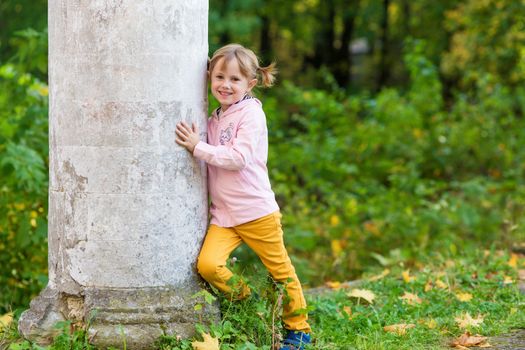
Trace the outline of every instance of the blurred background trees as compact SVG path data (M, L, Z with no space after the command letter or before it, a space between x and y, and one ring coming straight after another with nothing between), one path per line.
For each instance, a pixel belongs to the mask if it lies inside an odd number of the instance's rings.
M525 240L525 120L525 6L521 0L445 0L441 1L375 0L210 0L209 31L210 54L225 43L238 42L255 50L266 65L275 60L281 73L276 88L258 91L268 117L271 144L269 166L272 183L283 211L287 244L305 284L316 285L324 281L356 278L369 267L402 263L410 267L434 255L451 256L466 254L471 246L509 247ZM3 0L0 6L0 285L0 312L22 306L46 283L47 191L47 2ZM246 262L256 258L242 249L238 254ZM210 98L210 110L216 103Z

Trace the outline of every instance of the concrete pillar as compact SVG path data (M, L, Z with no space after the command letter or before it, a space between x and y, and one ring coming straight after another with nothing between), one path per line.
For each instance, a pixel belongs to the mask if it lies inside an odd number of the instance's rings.
M185 336L192 335L196 318L192 296L201 288L194 266L207 225L206 168L175 143L175 124L182 120L197 122L201 130L206 130L207 103L206 98L207 28L208 1L204 0L49 0L50 184L49 189L49 284L19 320L19 330L25 337L44 343L50 339L55 321L90 322L89 333L96 345L121 347L125 336L128 349L147 348L163 332Z

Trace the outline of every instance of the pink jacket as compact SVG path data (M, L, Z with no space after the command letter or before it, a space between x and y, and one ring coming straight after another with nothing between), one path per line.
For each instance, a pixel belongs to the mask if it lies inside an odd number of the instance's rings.
M256 98L243 100L232 105L218 117L215 111L208 121L208 128L207 143L201 141L196 145L193 154L196 158L203 160L208 164L208 185L211 198L211 223L223 227L230 227L242 224L259 218L279 210L274 194L271 188L266 165L268 153L268 136L265 113L262 109L262 103Z

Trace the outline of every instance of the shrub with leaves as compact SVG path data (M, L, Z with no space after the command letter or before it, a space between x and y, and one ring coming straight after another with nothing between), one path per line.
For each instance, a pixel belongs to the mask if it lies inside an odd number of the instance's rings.
M48 89L46 84L35 77L21 61L11 63L0 64L0 139L0 263L2 267L0 275L0 314L6 311L12 306L16 307L27 303L30 296L36 294L45 284L47 280L47 228L48 138L47 133ZM29 38L25 43L34 49L45 49L45 46L32 46Z
M307 282L318 283L320 279L349 278L357 276L369 265L390 257L415 260L435 251L455 255L468 244L476 245L497 242L505 246L524 239L523 215L525 211L523 182L525 149L525 126L523 97L491 80L481 81L475 93L457 93L453 104L446 107L441 98L441 86L436 67L424 56L425 44L420 41L410 41L405 59L412 81L406 92L386 88L375 96L349 96L317 90L305 90L286 82L270 96L265 97L265 107L270 125L270 151L269 168L275 191L284 211L285 237L300 272Z

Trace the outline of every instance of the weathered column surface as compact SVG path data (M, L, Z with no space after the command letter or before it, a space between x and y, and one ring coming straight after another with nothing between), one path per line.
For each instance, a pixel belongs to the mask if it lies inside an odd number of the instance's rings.
M192 295L201 288L195 269L196 258L206 229L207 217L206 173L204 164L194 161L186 151L175 143L175 124L181 120L194 121L205 131L206 108L207 19L208 5L207 0L93 0L87 1L49 0L50 173L49 204L49 284L20 319L19 329L25 337L44 343L49 340L55 322L65 320L90 324L89 333L95 345L123 347L123 337L129 349L148 348L161 333L189 336L193 332L196 319Z

